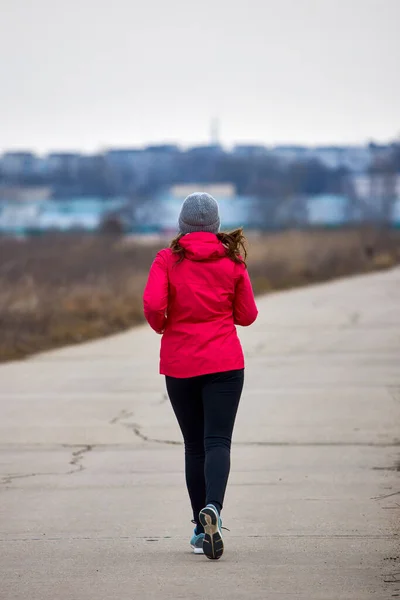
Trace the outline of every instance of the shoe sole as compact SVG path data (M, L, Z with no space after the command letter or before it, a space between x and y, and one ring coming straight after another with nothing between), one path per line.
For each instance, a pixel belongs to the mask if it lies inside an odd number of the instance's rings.
M191 546L193 550L193 553L196 554L204 554L204 552L203 548L199 548L194 546Z
M224 550L223 540L218 525L218 518L215 512L211 508L205 507L199 514L199 518L202 526L204 527L205 535L203 542L203 550L208 559L218 560L222 555Z

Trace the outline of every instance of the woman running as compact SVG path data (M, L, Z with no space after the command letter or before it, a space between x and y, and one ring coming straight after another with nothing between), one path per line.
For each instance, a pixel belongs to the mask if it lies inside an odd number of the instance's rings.
M160 364L160 373L165 375L167 391L184 439L186 482L193 512L194 534L190 542L195 554L204 554L211 559L219 559L223 552L221 512L230 469L230 453L233 428L244 381L244 357L235 325L249 326L254 322L258 313L246 265L245 239L241 229L228 233L220 233L220 221L218 205L213 197L205 193L194 193L185 199L179 217L179 234L172 242L170 248L161 250L153 262L144 294L144 310L147 321L158 334L162 334Z

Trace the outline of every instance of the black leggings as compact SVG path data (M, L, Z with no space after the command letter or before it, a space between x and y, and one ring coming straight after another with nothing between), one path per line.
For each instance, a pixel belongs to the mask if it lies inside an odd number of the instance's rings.
M199 523L199 512L206 504L213 503L221 511L230 469L230 457L231 439L236 415L244 381L244 369L187 378L175 378L166 376L166 384L169 397L183 435L185 447L185 465L186 481L193 511L194 522Z

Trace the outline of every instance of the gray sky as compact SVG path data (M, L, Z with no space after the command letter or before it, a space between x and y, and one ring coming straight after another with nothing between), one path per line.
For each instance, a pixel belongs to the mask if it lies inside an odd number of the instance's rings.
M218 116L220 120L220 139L226 146L235 142L286 143L357 143L371 140L386 141L400 135L400 0L152 0L0 0L0 150L30 148L42 152L52 149L96 150L109 146L141 145L154 142L203 143L209 140L211 117Z

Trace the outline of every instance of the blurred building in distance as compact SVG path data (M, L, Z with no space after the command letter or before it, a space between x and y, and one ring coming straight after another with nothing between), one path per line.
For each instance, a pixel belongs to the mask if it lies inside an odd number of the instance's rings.
M270 149L270 155L279 159L287 163L294 162L299 162L310 159L310 149L304 146L290 145L280 145L274 147Z
M75 177L78 173L82 158L82 154L78 153L58 152L54 153L50 153L44 160L45 167L44 168L44 172L49 175L65 175L71 177Z
M339 147L331 146L324 147L317 147L311 151L312 157L318 160L327 167L334 169L345 168L351 171L360 172L364 171L370 167L372 159L371 151L368 147L358 146Z
M256 158L265 156L269 152L267 147L263 145L251 144L236 144L233 149L233 154L239 157L252 158Z
M66 231L80 229L90 231L101 229L108 218L108 226L136 232L175 231L180 207L185 197L193 191L207 191L217 199L220 205L223 228L230 229L239 226L272 230L287 227L338 226L361 222L397 225L400 199L400 142L385 145L369 144L365 146L325 146L309 147L297 145L265 146L261 144L238 144L230 150L222 148L215 133L211 143L183 149L174 144L159 144L138 148L110 148L104 152L90 155L73 152L53 152L41 157L31 152L6 152L0 158L0 232L5 233L57 230Z
M142 148L131 148L111 149L105 152L104 156L105 166L110 178L119 188L127 187L130 189L137 189L149 185L152 180L156 182L160 180L163 181L172 171L174 167L174 163L180 153L178 146L174 145L155 145Z
M0 185L0 202L18 203L37 202L48 200L52 197L52 186L40 185L35 186L21 185Z
M307 219L306 224L318 226L322 226L326 225L333 226L339 226L348 223L354 222L356 218L355 214L349 214L349 210L350 208L348 200L345 196L337 195L331 195L328 194L311 197L307 200Z
M207 193L213 196L219 200L228 198L231 199L236 197L236 193L235 186L231 183L226 183L217 183L201 184L197 183L183 184L177 184L171 187L169 191L170 195L181 202L183 202L186 197L191 194L197 192Z
M3 176L16 177L35 174L39 168L40 160L36 155L31 152L25 151L7 152L3 154L0 164Z
M353 189L353 201L356 201L361 211L371 220L392 221L397 213L398 207L400 204L400 173L388 172L371 172L373 173L353 174L351 178Z
M87 197L81 198L77 197L66 200L33 199L18 203L0 200L0 233L16 235L35 235L50 232L74 232L79 231L97 232L107 220L117 214L121 230L129 230L131 223L127 224L124 210L126 206L126 198L114 198L105 200L97 197Z
M299 162L313 160L317 160L326 167L332 169L336 169L345 168L351 171L358 172L363 172L369 168L373 159L373 151L367 146L319 146L315 147L297 146L277 146L271 149L270 154L288 163L293 162Z

